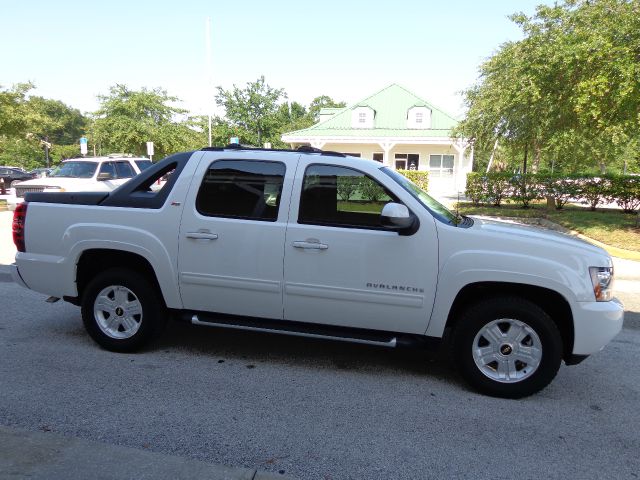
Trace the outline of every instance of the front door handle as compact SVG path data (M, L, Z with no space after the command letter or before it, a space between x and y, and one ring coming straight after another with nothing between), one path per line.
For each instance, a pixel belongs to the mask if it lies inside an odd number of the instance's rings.
M205 231L198 231L196 232L187 232L186 235L187 238L199 240L215 240L218 238L218 234L212 233Z
M303 249L324 250L328 249L328 245L320 243L320 241L316 239L308 239L304 241L295 241L292 243L293 247Z

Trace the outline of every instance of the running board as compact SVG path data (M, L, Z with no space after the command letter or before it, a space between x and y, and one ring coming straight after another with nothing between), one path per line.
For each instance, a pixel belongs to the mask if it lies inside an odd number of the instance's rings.
M351 331L343 327L317 326L295 322L286 322L286 324L277 324L273 321L267 320L264 321L265 326L257 326L255 322L249 321L242 321L240 317L236 319L232 320L226 318L222 319L200 320L197 314L193 314L190 320L193 325L209 326L278 334L320 339L324 339L392 348L397 347L397 337L381 334L376 334L371 331L364 331L358 336L358 328ZM321 333L324 328L328 333ZM286 328L289 323L291 328Z

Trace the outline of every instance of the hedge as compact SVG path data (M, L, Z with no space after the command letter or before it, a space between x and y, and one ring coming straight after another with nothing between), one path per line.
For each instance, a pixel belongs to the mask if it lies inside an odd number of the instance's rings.
M412 170L396 170L400 173L406 177L414 183L419 187L426 192L428 189L428 185L429 181L428 176L428 171Z
M595 176L565 176L546 174L531 174L521 175L501 172L497 173L482 173L474 172L467 175L466 196L470 198L474 205L489 204L499 207L504 201L516 202L525 208L529 207L531 202L547 197L553 199L557 209L561 209L569 200L576 200L589 206L591 210L595 210L601 203L607 202L616 203L626 213L636 213L640 207L640 176L615 176L611 175Z

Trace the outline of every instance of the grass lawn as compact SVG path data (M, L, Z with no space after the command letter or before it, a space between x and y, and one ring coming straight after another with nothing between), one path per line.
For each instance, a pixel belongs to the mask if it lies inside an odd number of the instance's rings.
M575 231L600 242L622 249L640 252L640 229L637 225L637 215L623 214L621 210L611 209L599 209L593 213L586 207L567 205L561 210L548 210L545 203L534 204L530 209L524 209L512 204L506 204L500 207L476 207L469 203L460 202L459 207L460 214L471 215L480 215L501 217L532 218L544 218L571 230Z

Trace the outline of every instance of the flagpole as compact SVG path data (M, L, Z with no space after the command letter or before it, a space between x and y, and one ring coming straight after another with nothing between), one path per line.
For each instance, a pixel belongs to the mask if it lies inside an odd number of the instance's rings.
M210 98L208 94L212 84L211 45L211 18L207 16L205 25L206 35L206 60L207 72L206 87L205 91L207 95L207 102L206 102L208 114L208 137L209 147L212 147L212 118L211 114L213 98Z

